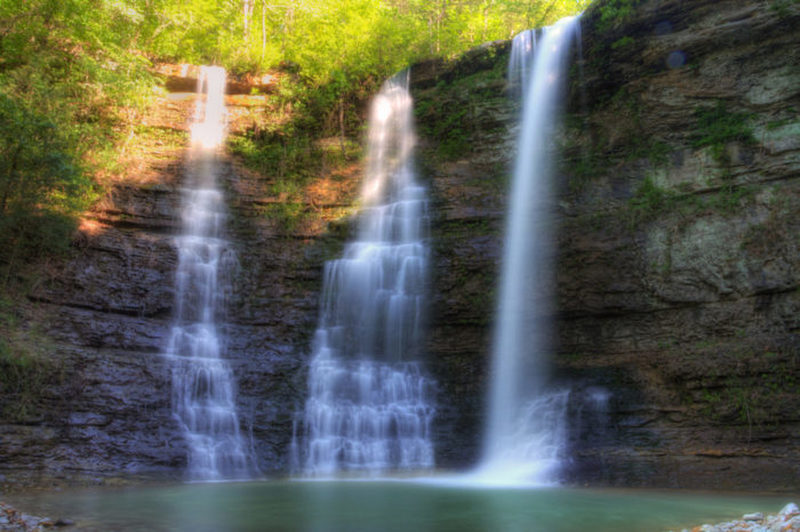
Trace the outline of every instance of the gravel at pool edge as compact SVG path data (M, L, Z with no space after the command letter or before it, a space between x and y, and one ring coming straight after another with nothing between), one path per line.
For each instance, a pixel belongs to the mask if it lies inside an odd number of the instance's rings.
M38 532L57 527L66 527L71 526L75 523L67 519L58 519L54 520L46 517L38 517L26 514L7 504L0 501L0 531L15 532Z
M800 510L796 503L788 503L778 514L765 516L761 513L745 514L739 519L713 525L705 524L688 529L683 529L679 532L800 532Z

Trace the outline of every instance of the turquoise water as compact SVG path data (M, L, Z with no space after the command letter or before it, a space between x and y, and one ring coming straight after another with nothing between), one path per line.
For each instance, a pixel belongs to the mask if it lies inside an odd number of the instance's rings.
M679 529L684 526L728 520L753 511L778 512L785 503L798 500L797 495L725 495L675 491L605 490L560 488L488 489L389 481L313 482L260 481L237 483L186 484L167 486L74 491L12 497L8 501L27 513L73 519L78 527L70 530L98 531L320 531L456 531L629 532Z

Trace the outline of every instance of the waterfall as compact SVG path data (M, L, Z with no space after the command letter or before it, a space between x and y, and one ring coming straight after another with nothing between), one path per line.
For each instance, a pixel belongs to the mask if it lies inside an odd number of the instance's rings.
M199 98L191 130L191 145L188 161L188 182L182 193L182 234L177 238L178 264L176 276L176 311L166 354L172 365L172 413L182 429L189 447L188 472L190 478L200 480L248 478L255 470L252 453L241 434L235 403L235 382L230 366L224 359L224 337L220 330L224 321L226 304L232 289L231 277L238 267L236 256L223 236L226 215L222 194L216 182L219 166L217 151L224 137L226 113L224 99L226 76L224 69L217 67L202 67L198 81Z
M534 31L525 31L514 39L509 66L510 83L522 97L522 115L511 191L493 344L487 426L484 444L484 456L477 474L487 482L514 482L551 483L557 474L566 439L566 411L568 392L550 390L547 385L548 359L550 346L553 287L555 283L552 208L553 202L552 179L555 130L563 97L569 52L579 30L578 18L572 16L542 30L538 36Z
M309 375L309 394L303 414L305 446L292 446L305 456L291 460L302 465L302 473L312 476L330 475L343 471L359 471L377 474L393 469L414 470L432 468L434 460L430 431L434 410L431 399L433 385L418 360L422 356L429 252L426 242L428 226L426 189L417 183L412 159L415 140L412 116L412 99L408 91L408 71L386 82L372 103L369 124L368 165L362 192L363 207L359 215L357 240L347 244L341 258L326 263L319 323L315 336Z

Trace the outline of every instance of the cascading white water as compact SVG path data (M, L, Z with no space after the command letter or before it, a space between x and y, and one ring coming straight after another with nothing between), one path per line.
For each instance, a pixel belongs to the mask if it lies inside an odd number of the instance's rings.
M347 244L341 258L326 263L320 316L309 373L309 393L304 412L305 444L300 451L305 455L292 461L303 464L303 473L313 476L330 475L342 471L365 471L376 475L391 469L420 470L434 466L430 427L434 412L431 380L426 377L418 359L421 355L429 253L426 243L428 220L425 188L417 183L412 158L415 141L407 71L386 82L373 102L370 116L367 177L362 191L363 208L360 214L358 240Z
M487 423L483 461L476 474L486 483L551 483L558 469L566 440L566 409L568 392L548 390L547 379L552 291L555 280L553 271L552 186L554 135L562 100L570 48L579 30L578 18L570 17L542 30L538 37L533 30L522 33L514 39L509 67L510 83L518 85L523 99L521 120L508 216L493 348Z
M248 478L255 470L252 454L241 434L235 403L235 383L230 367L222 357L224 350L224 338L220 331L226 305L232 287L231 278L238 266L234 252L222 237L226 217L222 193L218 189L216 181L218 170L217 150L224 138L226 115L224 96L226 77L224 68L203 66L198 79L198 92L207 96L199 98L191 131L191 146L188 161L188 182L182 197L182 234L177 238L178 262L176 277L176 312L166 355L172 363L172 398L173 414L181 426L189 447L188 472L190 478L198 480Z
M525 30L514 37L509 57L507 80L509 84L511 97L521 101L527 93L533 62L537 39L537 34L536 30Z

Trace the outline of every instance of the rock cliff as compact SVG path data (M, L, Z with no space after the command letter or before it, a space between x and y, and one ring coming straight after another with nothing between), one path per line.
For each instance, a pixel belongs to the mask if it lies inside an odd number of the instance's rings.
M791 29L800 21L797 6L774 2L609 1L596 3L582 16L582 47L576 51L564 124L556 142L562 151L557 213L557 352L554 356L554 384L571 389L569 457L565 480L584 483L711 488L798 488L798 444L800 425L799 246L798 236L800 149L798 39ZM508 43L493 43L453 63L428 63L415 69L419 126L428 145L425 158L439 213L433 237L439 251L430 359L442 387L441 464L464 465L477 456L494 298L492 290L502 243L502 212L513 144L515 111L504 93L503 67L508 54Z
M135 139L137 158L109 183L107 194L83 220L69 259L49 265L16 310L31 337L48 343L40 388L27 395L3 393L0 423L0 481L18 484L61 482L117 482L119 477L180 477L186 461L185 443L171 414L171 373L163 354L171 325L177 255L174 240L180 229L180 187L187 169L184 164L187 129L194 100L193 93L168 93L157 103ZM227 230L241 265L225 331L228 340L225 354L237 377L239 409L244 432L251 436L262 472L285 471L294 413L304 401L307 346L316 321L323 262L340 248L344 232L327 226L351 212L359 175L358 165L343 168L309 184L289 217L285 212L286 199L274 189L279 177L255 175L225 155L219 180L226 191L229 206ZM228 96L231 133L240 135L265 115L266 97Z
M600 0L582 16L582 51L575 54L565 121L556 142L563 153L557 206L557 351L554 355L553 383L571 388L569 460L564 479L575 483L708 488L797 488L800 475L800 202L800 42L793 28L800 26L797 4L783 1ZM121 178L83 223L70 260L51 268L19 310L34 338L47 336L53 374L27 413L0 419L0 474L11 480L102 477L158 472L179 474L186 452L170 413L169 369L161 357L171 319L179 189L183 171L180 148L157 142L146 159L152 163ZM507 42L491 43L453 61L431 61L411 68L421 148L420 167L433 195L432 239L434 250L429 368L438 382L437 464L453 468L469 466L479 455L487 366L510 163L513 156L517 109L506 93ZM230 160L223 174L230 210L228 230L242 263L230 316L228 355L238 380L241 418L265 472L285 471L294 413L303 404L310 336L316 323L322 264L340 251L361 175L357 164L309 183L291 203L278 185L280 176L258 176ZM148 126L182 139L191 97L171 95ZM249 128L262 108L233 101L233 130Z

